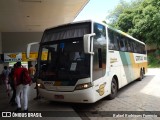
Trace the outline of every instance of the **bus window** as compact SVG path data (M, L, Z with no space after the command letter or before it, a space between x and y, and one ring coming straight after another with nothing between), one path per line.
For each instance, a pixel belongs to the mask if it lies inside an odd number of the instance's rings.
M125 45L128 53L129 52L133 52L132 40L130 38L126 37L125 40L126 38Z
M143 52L142 50L143 53L141 54L146 54L145 45L143 45L142 48Z
M141 47L139 43L137 41L136 44L137 53L141 53Z
M127 39L128 45L128 50L129 52L133 52L134 51L133 48L133 43L132 45L133 41L129 38Z
M114 50L115 49L114 42L114 32L112 30L108 29L108 33L109 41L109 48L110 50Z
M140 44L140 51L141 49L140 53L142 54L145 54L145 46L142 44Z
M119 47L117 41L117 33L110 29L108 29L109 45L109 49L112 50L119 50Z
M137 50L135 40L133 43L132 41L133 51L135 53L137 53Z
M96 33L95 37L94 35L93 44L93 49L94 53L93 62L93 80L96 80L101 77L105 75L106 71L106 31L105 26L102 25L97 23L94 23L94 33Z
M128 52L129 46L128 47L127 37L123 36L124 47L124 51L127 52Z
M117 40L117 38L118 34L116 33L114 33L114 42L115 50L119 50L119 46Z
M125 40L124 36L123 38L122 36L121 39L119 41L120 51L126 51Z

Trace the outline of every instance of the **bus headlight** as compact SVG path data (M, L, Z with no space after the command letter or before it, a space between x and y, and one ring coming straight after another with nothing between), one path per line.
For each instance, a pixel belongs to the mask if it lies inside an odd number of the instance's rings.
M75 90L79 90L86 89L92 87L92 84L90 83L84 83L82 84L78 84L75 88Z
M45 89L44 85L41 83L37 83L38 88Z

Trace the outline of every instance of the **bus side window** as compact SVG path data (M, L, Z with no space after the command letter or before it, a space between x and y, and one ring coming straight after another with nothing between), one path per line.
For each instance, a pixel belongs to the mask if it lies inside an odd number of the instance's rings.
M121 37L120 42L119 40L120 51L126 51L125 41L124 37Z
M98 33L93 37L93 49L94 53L93 60L93 80L98 80L96 79L100 78L106 74L106 30L105 26L102 25L98 23L94 23L94 33Z
M114 50L115 49L114 44L114 34L112 30L108 29L109 42L109 48L110 50Z
M123 39L125 52L128 52L128 49L129 45L128 47L127 37L123 36Z
M132 42L133 48L133 52L136 53L137 53L137 51L135 42L136 41Z
M116 33L115 38L117 42L117 50L120 50L120 38L118 34L117 35Z
M143 44L139 45L142 47L140 47L141 49L141 54L144 54L144 45Z
M132 47L132 51L130 52L134 52L134 50L133 41L130 42L130 43Z
M146 54L145 45L143 45L142 51L143 49L143 54Z
M110 29L108 29L109 43L109 49L112 50L119 50L119 48L117 40L117 33Z
M132 43L131 39L127 38L127 46L128 52L133 52L132 44L131 41Z
M117 33L114 33L114 40L115 44L114 42L115 48L115 50L119 50L119 47L117 37Z
M140 53L140 46L137 41L136 44L137 53Z
M141 44L138 44L138 53L142 54L141 53Z

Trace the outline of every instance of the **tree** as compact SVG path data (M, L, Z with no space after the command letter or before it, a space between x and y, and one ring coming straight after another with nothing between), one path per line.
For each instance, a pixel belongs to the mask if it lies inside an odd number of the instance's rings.
M134 13L133 12L129 10L125 10L122 14L121 13L117 22L116 21L116 26L119 30L120 29L125 32L128 32L128 29L132 28L133 26L132 20L134 16Z
M128 3L123 0L120 0L120 2L113 11L109 11L111 12L106 16L106 18L108 22L106 23L112 25L110 26L115 26L115 24L117 21L120 14L122 14L125 9L128 8Z
M130 3L128 3L124 0L120 0L120 3L116 6L114 10L108 12L111 12L106 16L107 22L108 20L107 24L109 24L113 26L115 26L116 22L117 22L119 17L122 13L128 9L130 9L134 7L134 8L140 4L143 0L139 0L133 1Z
M137 17L134 17L133 20L134 27L132 27L129 31L133 36L139 38L137 39L141 39L145 42L149 44L156 44L156 45L159 50L160 46L160 20L159 22L160 18L160 11L159 13L160 9L159 7L160 5L160 1L158 0L146 0L140 5L139 10L141 11L138 15L137 13Z
M134 37L149 44L156 44L156 45L159 50L160 46L160 6L160 1L158 0L145 0L142 2L137 1L141 4L135 4L137 5L133 6L136 2L133 4L132 2L131 6L133 7L125 8L123 11L119 16L118 19L115 24L116 28L121 29L121 30L130 34Z

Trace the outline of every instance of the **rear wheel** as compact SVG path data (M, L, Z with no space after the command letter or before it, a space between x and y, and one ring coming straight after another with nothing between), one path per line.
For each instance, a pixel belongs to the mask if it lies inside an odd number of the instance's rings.
M114 99L117 95L118 90L118 86L117 81L113 78L112 77L111 88L111 94L107 97L111 100Z
M141 81L144 77L144 75L143 70L140 70L140 75L139 80Z

